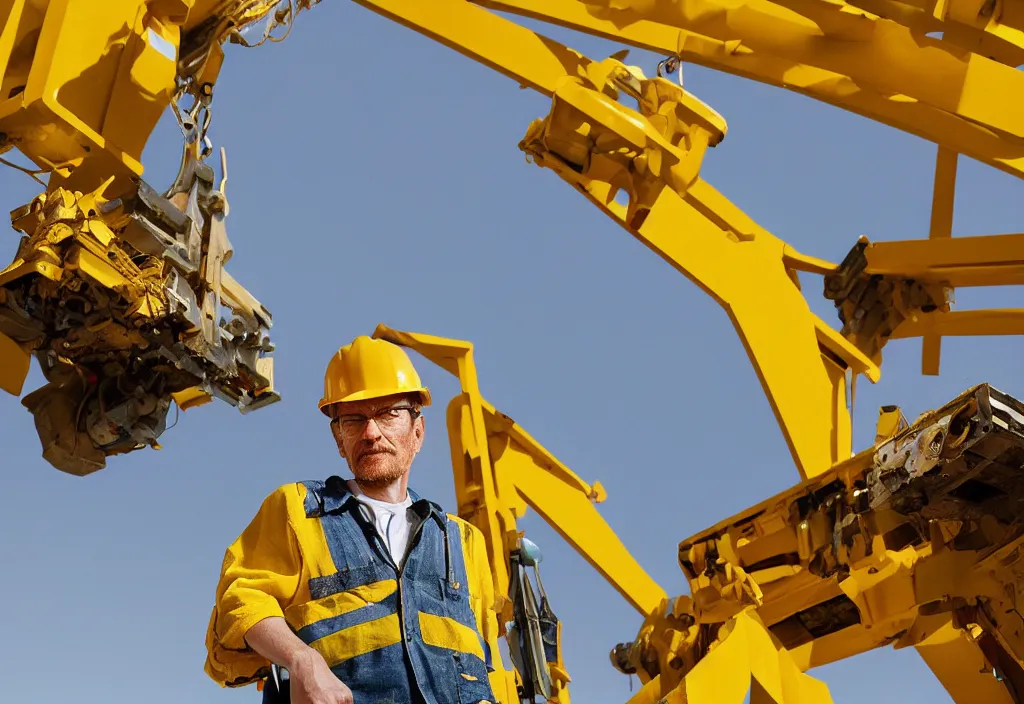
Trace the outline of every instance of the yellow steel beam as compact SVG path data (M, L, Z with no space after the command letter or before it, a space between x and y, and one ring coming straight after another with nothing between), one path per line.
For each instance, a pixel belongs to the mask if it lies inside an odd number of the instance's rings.
M958 161L957 153L939 145L937 152L930 227L930 239L951 238L954 213L955 191ZM922 373L926 375L939 375L941 347L941 337L929 334L922 337Z
M534 509L639 612L645 615L666 597L665 591L649 576L627 550L593 505L606 497L602 486L584 482L509 417L497 411L480 393L470 343L417 333L400 332L381 324L373 335L411 348L461 380L462 395L454 400L448 414L458 497L460 514L480 527L487 538L499 593L508 594L508 552L515 547L516 520L525 514L526 505ZM475 466L472 472L461 470L469 461Z
M730 315L762 383L803 477L820 476L849 454L850 430L845 398L847 373L855 370L877 380L878 368L810 312L793 279L793 269L830 272L834 265L804 257L760 227L697 176L703 152L724 136L724 123L684 93L672 93L667 82L651 82L613 61L597 64L549 40L462 3L452 4L444 22L434 21L450 7L443 0L428 13L397 2L363 3L377 9L388 5L393 18L554 98L549 117L531 125L521 146L539 165L552 168L628 231L714 297ZM507 555L518 535L514 524L530 505L642 612L651 610L665 595L632 560L591 504L601 491L583 482L480 396L469 343L379 329L378 334L416 349L461 379L462 393L450 406L448 420L461 511L486 533L497 576L506 576ZM757 685L751 700L827 701L827 691L801 678L803 669L877 647L913 625L916 604L906 568L897 579L868 571L841 585L866 618L861 626L821 638L785 654L751 614L728 625L735 630L695 667L665 701L717 701L746 695L747 686L725 694L720 687L749 658ZM1013 281L1017 237L952 239L949 235L957 150L946 146L937 159L932 239L925 243L885 243L868 253L869 267L892 265L904 277L917 266L924 278L954 286L1002 275ZM823 8L802 0L788 0L828 33L856 44L845 57L824 56L824 64L889 49L902 50L899 31L872 19L868 33L859 19L816 15ZM956 105L942 101L935 107L960 123L985 117L1007 137L1018 115L998 112L976 95L961 95ZM985 330L983 318L943 313L909 319L936 338L945 332L940 321L969 320L973 331ZM967 63L960 87L996 73L990 65ZM634 88L642 110L622 109L611 97ZM917 98L934 100L934 85L913 86ZM881 82L915 79L913 70L901 70ZM704 29L720 27L722 18L709 11ZM620 189L628 193L629 203L621 206L613 198ZM956 85L952 63L940 79ZM781 658L774 664L762 645L770 646ZM657 130L644 116L655 113L661 121ZM740 12L729 17L741 24L751 18ZM515 55L515 61L503 65L502 51ZM792 18L784 18L798 28L808 28ZM764 3L748 3L765 14Z
M605 493L599 482L589 486L573 473L517 424L484 401L485 417L489 430L495 472L502 481L512 485L526 504L535 511L642 615L647 615L666 597L666 593L643 569L622 543L593 505L604 500Z
M503 491L497 486L489 454L487 433L483 417L483 410L470 343L429 335L399 331L381 323L372 335L414 350L458 378L461 386L461 395L453 400L449 408L448 427L458 514L480 529L486 546L496 593L504 602L495 606L498 612L499 628L504 633L503 623L511 619L509 555L517 537L514 504L508 500L509 491ZM496 663L496 671L490 679L499 703L510 704L518 700L514 672L505 670Z
M995 677L991 675L991 666L968 633L955 626L949 618L944 625L916 646L917 651L933 673L957 704L1016 704L1008 689Z
M733 321L777 417L802 476L817 475L850 453L850 429L845 376L849 370L878 379L878 367L811 312L791 276L790 268L798 264L811 268L824 263L807 261L761 227L698 176L701 146L708 143L691 111L700 112L696 106L671 108L668 100L644 106L652 114L676 116L683 123L690 121L685 140L668 133L669 144L651 139L645 130L651 127L645 116L604 98L603 94L568 79L558 90L549 116L531 126L521 145L539 165L552 168L624 228L719 302ZM672 93L671 83L641 82L639 91ZM628 192L629 204L619 204L613 197L619 189Z
M600 72L612 70L483 8L460 0L438 0L429 6L400 0L359 0L361 4L453 48L547 95L560 90L561 101L574 107L574 101L615 122L614 129L661 152L666 165L659 174L680 191L693 182L685 198L666 189L638 228L630 226L626 211L612 200L609 184L585 178L578 185L596 205L718 301L732 318L771 403L802 476L816 475L849 455L851 444L849 413L846 402L846 376L849 370L877 380L878 367L811 312L792 278L791 267L803 258L782 241L769 234L705 182L695 179L701 156L697 145L689 153L662 136L643 118L616 105L591 99L606 89ZM651 198L665 184L650 180ZM690 119L701 119L690 107L680 106ZM686 140L692 145L704 132L692 132ZM600 86L596 91L581 87L585 83ZM660 168L652 160L650 172Z
M459 514L481 529L486 540L495 578L495 587L499 594L508 594L508 552L514 539L516 517L507 502L498 494L499 488L495 483L475 366L472 359L473 350L471 343L423 334L399 331L382 324L374 332L374 336L412 349L458 378L460 382L462 396L468 402L461 416L449 430L460 438L463 446L456 455L453 444L453 466Z
M987 336L1024 335L1024 309L996 309L994 310L976 310L924 313L919 313L915 319L907 319L895 329L889 339L902 339L932 335L940 337L955 336Z
M905 96L984 126L1020 147L1024 133L1024 102L1001 98L1024 93L1024 73L980 55L962 56L948 50L938 39L914 35L909 29L889 20L872 17L853 9L862 16L844 18L845 35L837 38L826 36L812 20L765 0L745 0L727 3L716 0L689 0L685 3L652 3L646 0L586 0L586 7L600 17L623 24L643 18L726 42L736 42L752 50L851 77L856 83L882 93ZM822 6L812 0L786 0L788 5L809 11Z
M464 0L432 0L428 2L413 0L353 0L359 4L456 51L461 54L545 95L551 96L556 85L567 75L583 75L591 61L579 53Z
M953 287L1024 285L1024 234L1006 234L963 237L937 237L929 239L892 241L871 243L865 251L867 262L866 273L912 278L924 282L942 284Z
M513 421L490 405L480 394L470 342L401 331L380 324L373 335L413 349L458 378L463 392L449 404L447 418L459 514L480 528L486 542L497 594L505 601L498 607L502 621L512 619L509 586L510 555L518 546L517 519L525 515L528 506L533 508L639 612L645 616L667 597L664 591L640 566L593 506L606 496L599 484L588 485L560 462ZM557 662L548 662L553 686L552 703L569 704L568 677L559 652ZM500 670L490 676L502 702L517 701L514 673Z
M746 610L737 616L723 628L716 646L707 653L685 677L682 683L662 700L668 704L740 704L748 699L753 704L831 704L832 700L827 685L803 672L793 657L776 642L752 610Z
M845 367L836 361L834 349L819 343L822 338L834 343L833 331L812 313L783 266L784 243L755 224L705 182L699 181L683 197L665 188L641 226L635 229L625 224L625 209L607 200L605 184L590 183L585 195L627 230L723 306L737 330L778 421L801 476L809 478L829 469L834 463L850 455L851 431L846 399ZM860 371L877 380L879 368L844 341L843 347ZM739 242L729 236L738 232L750 237ZM708 212L716 213L722 220L709 219Z
M620 23L598 17L587 11L587 7L576 0L474 0L477 4L566 27L665 55L677 55L685 61L792 91L880 122L946 147L1018 177L1024 176L1024 144L1009 144L985 125L967 120L953 113L898 93L883 92L845 74L753 49L737 37L721 40L638 16Z
M892 20L920 34L941 32L943 41L953 46L993 58L1009 66L1018 66L1024 63L1024 34L1018 28L1003 23L991 13L985 15L975 10L970 18L944 12L938 13L940 5L951 6L955 3L912 0L905 2L898 0L849 0L846 4Z
M955 190L958 164L958 156L956 152L947 148L940 146L937 151L930 230L930 238L947 238L952 236L952 228L954 213Z

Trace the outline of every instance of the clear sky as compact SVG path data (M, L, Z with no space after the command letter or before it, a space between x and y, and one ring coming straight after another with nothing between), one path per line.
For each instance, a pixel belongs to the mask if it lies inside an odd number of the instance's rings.
M0 492L0 524L4 549L0 597L6 608L0 649L4 701L227 704L258 701L256 689L221 690L203 673L204 637L223 551L245 526L266 494L281 483L345 472L316 404L326 361L339 345L379 324L473 341L483 393L585 480L600 480L610 494L600 511L640 562L673 595L688 591L675 559L679 541L795 483L799 478L737 335L716 303L550 173L527 163L516 146L531 120L547 113L546 99L428 39L349 2L326 2L302 15L288 41L248 51L233 45L216 91L211 138L229 151L229 234L236 253L228 269L273 312L277 383L284 401L246 417L220 402L188 412L161 438L165 448L111 459L106 470L82 479L59 473L42 460L31 417L12 396L0 404L5 491ZM727 118L729 136L705 158L702 175L765 227L809 254L840 261L861 234L881 240L927 236L934 146L902 132L777 89L687 65L685 86ZM641 618L533 513L521 525L546 553L541 573L563 627L565 655L576 702L624 702L631 682L609 666L608 651L635 636ZM855 416L857 449L871 442L878 406L899 403L910 418L985 380L1011 393L1024 394L1018 339L944 340L942 377L920 376L920 341L891 343L879 384L860 383ZM886 649L813 671L830 685L836 703L950 700L915 652ZM962 159L954 235L1013 232L1022 188L1010 177ZM456 508L443 410L457 389L454 377L415 357L438 402L427 414L428 441L413 469L413 486L452 510ZM147 179L162 191L175 174L181 140L170 112L146 149ZM31 199L38 186L22 174L3 170L0 183L7 211ZM957 307L1020 305L1017 292L960 291ZM555 29L551 35L598 59L614 51L609 44ZM839 325L818 279L806 279L814 311ZM658 57L634 51L629 58L652 76ZM12 257L17 239L12 231L0 253ZM34 368L25 391L42 383Z

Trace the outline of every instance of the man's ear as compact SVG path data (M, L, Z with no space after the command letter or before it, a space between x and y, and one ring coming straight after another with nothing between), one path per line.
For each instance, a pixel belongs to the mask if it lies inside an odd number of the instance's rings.
M421 415L417 419L415 427L415 431L418 441L417 453L422 447L425 436L425 417Z

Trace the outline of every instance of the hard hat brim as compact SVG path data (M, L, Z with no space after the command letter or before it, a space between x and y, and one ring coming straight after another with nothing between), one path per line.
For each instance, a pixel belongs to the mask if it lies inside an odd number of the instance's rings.
M421 406L430 406L432 401L431 395L427 387L412 388L405 390L397 390L393 387L384 389L366 389L337 398L322 398L319 402L318 407L324 414L329 416L328 407L338 403L353 402L398 395L414 395L419 396Z

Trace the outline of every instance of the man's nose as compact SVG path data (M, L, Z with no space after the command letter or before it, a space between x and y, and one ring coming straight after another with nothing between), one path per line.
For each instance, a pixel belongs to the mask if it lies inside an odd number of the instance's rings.
M368 440L376 440L383 436L380 430L373 418L368 418L363 426L361 439Z

